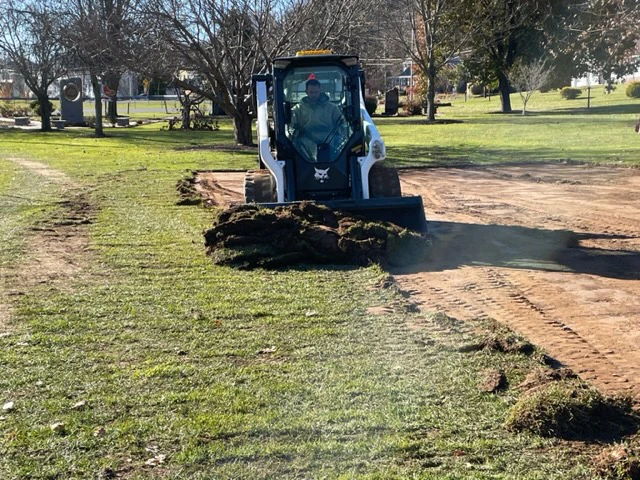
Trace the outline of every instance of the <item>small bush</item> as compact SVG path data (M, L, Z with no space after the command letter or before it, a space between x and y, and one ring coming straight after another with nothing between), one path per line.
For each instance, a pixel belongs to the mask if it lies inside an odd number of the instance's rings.
M625 93L627 97L634 98L640 98L640 81L635 81L628 83L625 89Z
M39 100L38 101L37 99L32 101L29 105L31 109L36 115L40 116L42 115L41 108ZM49 109L49 113L53 112L54 106L52 102L48 100Z
M493 82L490 88L490 93L494 95L496 95L500 94L500 88L499 83L495 82L494 84ZM512 85L510 83L509 88L509 92L512 93L517 93L517 89Z
M365 106L366 110L371 117L376 111L378 105L377 98L374 96L366 96L365 99Z
M566 99L569 100L575 99L582 94L582 90L578 88L569 87L565 87L560 90L560 92L561 96Z
M480 84L472 84L470 90L472 95L482 95L484 91L484 86Z
M5 101L5 102L0 103L0 116L9 118L25 116L31 116L31 109L25 106L17 106L11 103Z
M404 105L403 106L403 110L409 115L418 115L422 114L423 107L423 103L420 101L416 100L412 100L410 101L406 101Z

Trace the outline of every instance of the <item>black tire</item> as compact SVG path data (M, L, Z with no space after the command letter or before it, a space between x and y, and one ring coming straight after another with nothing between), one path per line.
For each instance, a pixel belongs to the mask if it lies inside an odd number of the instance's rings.
M264 203L275 202L277 198L275 181L268 170L256 170L254 171L249 171L245 174L244 183L244 191L245 203Z
M401 197L401 187L397 169L376 164L371 167L369 174L369 190L370 198Z

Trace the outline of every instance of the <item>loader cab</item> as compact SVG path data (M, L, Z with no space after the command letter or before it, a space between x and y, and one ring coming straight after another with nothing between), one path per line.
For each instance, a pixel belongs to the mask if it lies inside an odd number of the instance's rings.
M356 166L356 157L364 151L364 139L360 114L360 73L356 56L322 54L274 58L273 81L273 110L275 130L275 142L277 158L286 162L287 187L287 198L298 200L324 200L353 198L353 173Z

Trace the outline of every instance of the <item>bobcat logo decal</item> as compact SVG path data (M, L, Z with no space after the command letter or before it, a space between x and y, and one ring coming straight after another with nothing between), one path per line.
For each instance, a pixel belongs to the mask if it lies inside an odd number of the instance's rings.
M320 183L324 183L329 180L328 172L330 167L323 170L324 169L319 169L314 167L315 171L314 179L320 182Z

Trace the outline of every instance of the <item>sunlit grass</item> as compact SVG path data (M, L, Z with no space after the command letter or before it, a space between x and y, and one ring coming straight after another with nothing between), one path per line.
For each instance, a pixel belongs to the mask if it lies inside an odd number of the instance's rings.
M199 207L176 207L175 183L187 170L202 168L245 169L255 167L257 152L234 149L231 123L223 121L219 132L168 132L156 124L126 129L107 129L108 139L95 139L88 128L48 133L0 130L0 265L14 274L30 260L28 239L34 228L51 228L68 213L58 200L68 200L72 193L8 160L11 156L36 160L67 173L92 206L91 223L83 227L90 248L76 259L83 271L79 276L32 286L7 299L15 308L10 335L0 337L0 403L15 402L14 411L0 414L0 478L172 478L191 479L231 478L564 479L590 478L589 461L564 444L534 436L510 434L501 426L518 393L513 389L494 396L477 390L478 373L487 367L505 369L511 385L516 385L537 362L522 355L486 352L461 353L458 348L472 340L475 333L447 330L428 314L414 313L395 290L375 287L383 275L379 268L305 267L290 270L245 272L214 266L204 254L202 231L212 223L212 211ZM465 120L461 125L423 125L406 118L377 119L392 158L403 165L578 159L593 161L616 154L626 163L634 163L633 140L621 140L611 146L581 136L584 129L603 140L612 129L621 136L633 113L566 113L551 92L530 106L534 113L528 116L488 114L488 99L456 100L443 116ZM393 306L386 315L367 314L367 306ZM49 425L64 422L65 434L55 434ZM201 144L216 145L215 149L184 150ZM628 100L620 103L622 110L638 106ZM409 329L407 324L424 324L420 332ZM88 401L84 408L72 408L80 400Z
M602 87L593 88L591 108L586 110L586 100L578 99L569 101L562 99L557 91L533 94L527 108L528 112L524 117L517 111L522 106L518 94L512 94L513 114L500 114L500 101L496 95L490 98L470 97L465 102L463 94L451 100L452 106L439 109L438 119L462 121L464 123L424 125L421 117L385 118L375 119L388 148L388 158L399 165L470 163L477 164L534 161L574 161L598 163L616 163L631 165L640 163L640 146L633 128L640 112L640 100L627 98L620 87L611 95L602 94Z

